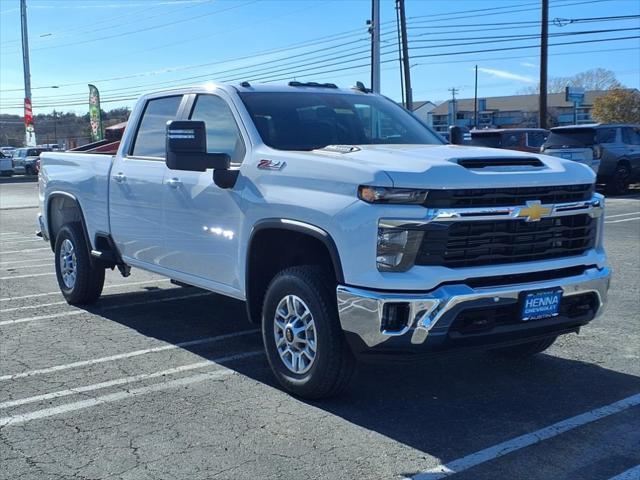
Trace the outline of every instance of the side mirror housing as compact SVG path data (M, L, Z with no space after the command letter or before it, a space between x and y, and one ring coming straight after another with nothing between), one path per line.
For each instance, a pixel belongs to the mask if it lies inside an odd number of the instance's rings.
M460 145L464 144L464 135L461 127L457 126L450 126L449 129L449 135L450 143L456 145Z
M230 166L230 156L225 153L207 153L206 138L206 129L205 122L190 120L186 121L168 121L166 128L166 166L173 170L196 171L203 172L211 168L215 170L228 170Z

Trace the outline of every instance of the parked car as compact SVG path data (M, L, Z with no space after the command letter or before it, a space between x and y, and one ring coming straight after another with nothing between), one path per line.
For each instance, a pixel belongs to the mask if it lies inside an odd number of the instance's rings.
M308 399L338 394L349 384L356 358L414 359L446 350L489 348L509 357L532 355L550 347L559 335L578 331L603 311L611 276L602 242L605 216L603 196L594 192L595 174L584 166L555 157L468 146L449 145L400 106L365 89L339 89L333 84L291 82L288 86L243 84L211 85L172 90L142 96L132 112L116 155L78 152L42 154L39 233L53 249L57 280L63 295L70 304L92 304L102 293L106 268L118 268L125 277L133 266L246 302L248 320L260 325L268 361L275 376L286 390Z
M16 149L15 147L7 146L2 146L4 147L0 147L0 153L4 154L5 156L6 157L11 158L13 154L13 153Z
M48 148L38 147L32 148L20 148L15 151L13 158L13 168L15 174L36 175L38 174L38 167L37 163L40 158L40 153L50 151L52 150Z
M597 182L604 185L609 194L625 194L628 190L630 183L640 180L640 125L626 124L591 124L589 125L555 127L551 129L551 133L541 149L543 153L575 161L589 166L597 175Z
M533 128L516 128L512 129L493 129L471 130L471 145L507 149L535 153L539 153L541 147L549 134L549 130Z
M0 176L13 176L13 168L12 161L11 157L6 155L0 151Z

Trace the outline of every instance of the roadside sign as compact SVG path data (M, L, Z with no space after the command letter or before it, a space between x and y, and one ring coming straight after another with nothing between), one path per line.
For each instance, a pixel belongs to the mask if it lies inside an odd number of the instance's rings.
M585 92L585 88L567 86L565 90L565 100L572 103L577 104L581 104L584 100Z

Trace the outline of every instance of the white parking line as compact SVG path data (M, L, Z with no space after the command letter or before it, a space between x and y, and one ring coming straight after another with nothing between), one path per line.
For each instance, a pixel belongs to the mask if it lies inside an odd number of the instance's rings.
M19 275L11 275L3 277L0 277L0 280L8 280L24 278L28 278L46 276L55 275L55 272L46 272L44 273L29 274Z
M37 248L21 250L9 251L0 251L0 255L14 254L17 253L25 253L39 251L45 250L49 250L50 252L51 248L49 247L44 247L42 248Z
M619 223L637 220L640 220L640 216L633 218L625 219L610 221L606 221L603 223L608 224Z
M611 215L606 215L605 219L620 217L627 216L636 215L640 214L640 212L630 212L632 213L627 213Z
M46 320L55 318L72 316L84 314L99 315L101 312L91 312L84 310L76 310L69 312L62 312L54 314L29 317L3 321L0 321L0 326L24 323L41 320ZM158 299L153 299L125 304L119 305L115 305L102 308L101 311L108 311L116 309L155 303L172 301L211 295L211 292L203 292L194 294Z
M609 479L610 480L636 480L640 479L640 464L626 471Z
M544 428L509 440L437 467L429 469L410 478L414 480L434 480L444 478L469 469L481 464L538 443L587 424L594 422L611 415L619 413L629 408L640 405L640 393L616 402L564 420Z
M234 374L235 370L216 364L218 368L211 372L203 373L187 377L135 389L127 390L58 406L34 411L29 413L16 415L0 418L0 427L21 424L31 421L80 410L100 405L155 392L188 385L206 380L224 377ZM226 357L217 360L217 362L226 362L252 355L257 355L262 352L255 351L243 354Z
M0 381L12 380L43 374L61 371L113 361L154 353L181 348L199 345L257 333L259 329L248 330L194 340L144 349L88 360L74 362L35 370L0 376Z
M0 403L0 409L9 408L36 402L97 390L141 381L188 371L205 367L210 367L212 364L255 356L264 353L263 349L211 360L207 360L146 374L140 374L80 387L76 387L68 389L5 402Z
M0 245L14 244L19 243L30 243L39 242L43 242L45 241L40 238L36 238L23 240L14 240L13 238L7 239L8 238L4 238L0 239ZM20 238L22 237L18 237L16 238Z
M31 310L36 309L45 308L53 306L64 305L68 305L68 301L62 300L64 301L60 301L43 304L31 305L1 309L0 308L0 313L7 313L17 311ZM151 294L159 292L165 292L173 290L177 291L181 288L159 288L159 286L157 290L152 290L145 293ZM130 293L135 293L134 291Z
M40 293L21 296L0 298L0 302L15 300L29 299L39 297L55 295L59 295L61 294L59 290L45 293ZM158 280L153 280L136 282L132 282L119 284L105 285L104 289L121 287L132 286L162 282L167 282L171 279L156 279Z
M53 266L53 262L51 260L50 262L42 264L28 265L23 265L7 267L0 265L0 268L4 270L5 271L11 271L19 269L36 268L44 267L49 266L49 267Z
M5 267L17 265L15 266L22 266L22 264L34 262L40 262L45 260L49 260L49 265L53 265L53 259L51 255L41 258L34 258L26 260L14 261L4 262L0 262L0 267L4 268ZM30 265L26 265L24 266L28 266Z

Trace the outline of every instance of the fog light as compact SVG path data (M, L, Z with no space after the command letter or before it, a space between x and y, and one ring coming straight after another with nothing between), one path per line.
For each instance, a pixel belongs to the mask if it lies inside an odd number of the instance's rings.
M381 331L391 333L403 331L408 326L410 309L409 303L385 303L383 308L381 328Z

